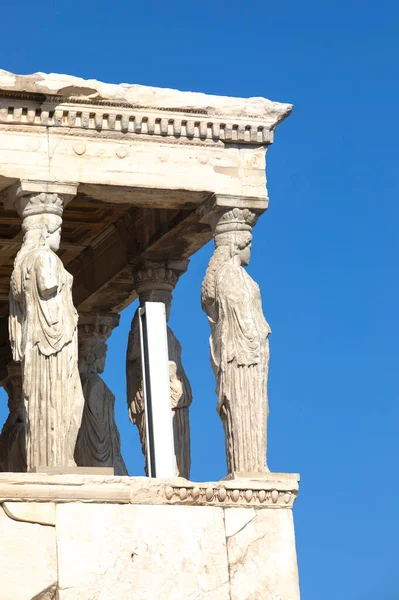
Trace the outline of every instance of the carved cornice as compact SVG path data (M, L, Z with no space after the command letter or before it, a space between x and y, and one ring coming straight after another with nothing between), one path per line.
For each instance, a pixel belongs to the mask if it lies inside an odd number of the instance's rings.
M64 502L116 503L120 504L181 505L231 507L250 507L274 509L291 509L297 496L299 475L294 474L277 474L258 480L243 479L219 482L196 483L180 478L169 480L154 479L143 477L125 477L78 475L51 475L27 473L8 473L4 475L0 474L0 502L13 501Z
M259 117L211 114L199 109L193 111L189 109L170 108L160 109L102 101L93 101L55 96L46 96L44 103L42 95L25 93L13 93L0 91L0 124L31 126L40 126L69 129L69 133L86 131L99 132L115 132L129 136L142 136L181 139L188 141L194 140L211 143L222 142L252 145L267 145L273 143L273 128L263 122Z
M237 487L229 488L215 484L206 486L198 484L190 487L182 486L166 486L165 491L165 496L168 503L175 504L226 506L254 506L274 508L292 508L298 492L294 489L279 490L266 488L267 489L258 489L249 483L245 485L237 485Z

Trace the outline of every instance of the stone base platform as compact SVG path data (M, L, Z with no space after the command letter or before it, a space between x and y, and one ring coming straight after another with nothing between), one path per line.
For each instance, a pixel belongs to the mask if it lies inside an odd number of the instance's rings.
M195 483L179 478L169 480L98 475L62 475L1 473L0 478L0 600L193 600L299 600L299 592L292 508L298 489L299 476L295 474L268 474L260 479L237 479L211 483Z

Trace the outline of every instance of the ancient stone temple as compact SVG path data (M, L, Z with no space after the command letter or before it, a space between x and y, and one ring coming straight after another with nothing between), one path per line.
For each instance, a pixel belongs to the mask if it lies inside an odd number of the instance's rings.
M299 591L292 508L298 492L299 475L270 472L267 466L268 373L270 328L263 311L260 288L245 269L256 246L256 222L268 205L264 160L278 124L289 115L293 106L258 98L241 99L124 84L114 85L63 75L37 73L24 77L0 70L0 382L7 394L9 413L0 436L0 600L299 600ZM127 354L119 375L127 381L126 417L139 432L147 474L152 442L146 399L147 379L141 316L150 302L163 309L166 322L181 278L190 269L189 258L213 237L215 248L198 295L209 323L211 365L215 379L215 404L225 432L227 477L218 482L193 482L190 478L190 405L196 401L184 364L185 349L165 322L166 413L170 423L174 461L171 478L129 477L123 460L114 411L115 396L101 377L107 356L107 340L119 322L119 313L138 297L140 305L126 337Z

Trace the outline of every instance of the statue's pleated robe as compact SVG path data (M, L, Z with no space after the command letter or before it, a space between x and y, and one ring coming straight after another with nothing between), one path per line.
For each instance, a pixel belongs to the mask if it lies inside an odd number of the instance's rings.
M22 362L23 392L27 416L27 467L50 466L75 466L74 450L81 419L84 402L77 362L77 326L78 316L72 301L72 277L65 269L60 259L49 248L24 250L17 255L11 280L9 329L14 360Z

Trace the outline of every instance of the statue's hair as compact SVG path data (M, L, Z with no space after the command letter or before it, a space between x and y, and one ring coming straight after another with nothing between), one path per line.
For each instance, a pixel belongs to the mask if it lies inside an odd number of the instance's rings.
M241 250L247 246L252 240L252 227L256 221L256 215L247 209L241 209L235 208L222 215L215 228L215 252L211 258L202 284L201 295L202 305L212 305L215 300L215 284L217 271L223 264L237 256Z
M35 230L45 231L48 233L52 233L62 226L62 219L60 216L53 214L45 213L38 215L31 215L24 218L22 225L22 229L25 234L31 231L37 231Z
M17 259L19 254L25 254L28 250L38 249L45 244L47 237L61 227L62 223L61 217L53 214L44 214L42 215L33 215L25 218L22 224L22 229L24 233L23 243L17 257Z
M231 248L226 245L221 245L216 248L209 262L205 277L202 283L201 294L201 301L203 306L208 305L208 306L213 304L215 300L215 290L216 274L220 267L231 258Z

